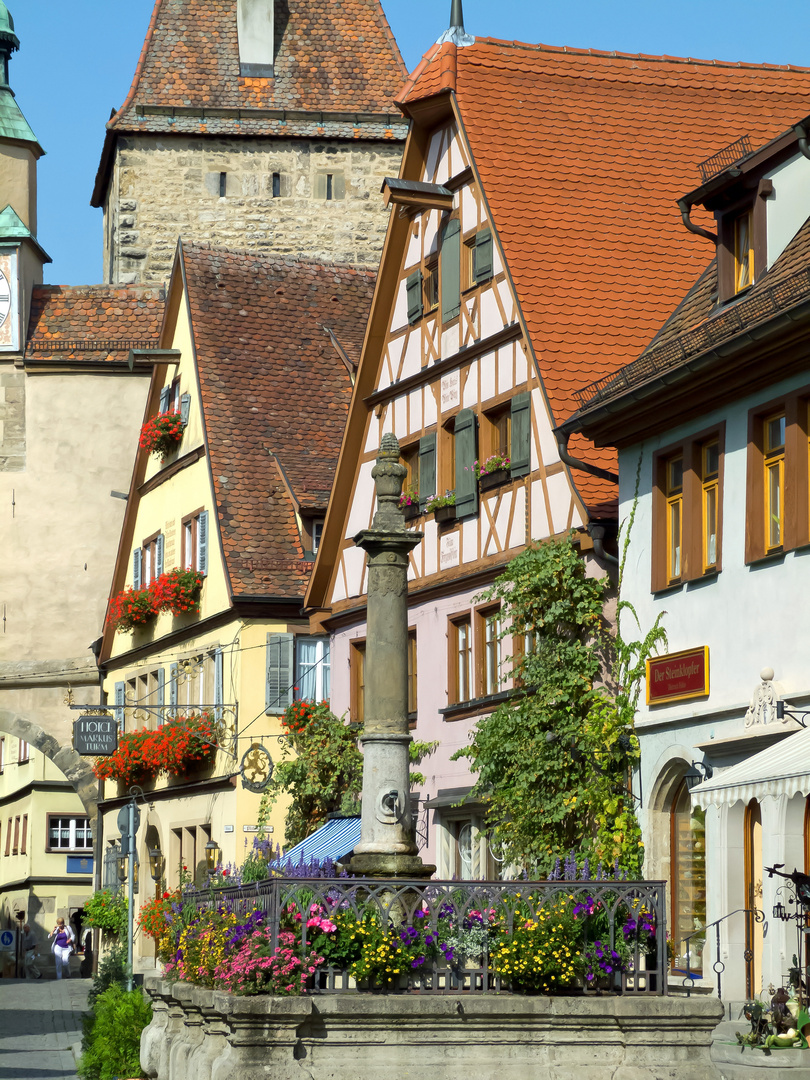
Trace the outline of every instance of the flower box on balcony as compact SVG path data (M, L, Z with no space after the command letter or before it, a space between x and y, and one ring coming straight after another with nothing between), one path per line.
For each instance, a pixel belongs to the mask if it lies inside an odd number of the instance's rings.
M440 524L446 522L456 520L456 509L455 505L444 505L446 506L437 507L434 511L434 518L436 522Z
M186 426L181 413L172 411L159 413L148 420L142 427L139 442L140 447L164 461L170 452L179 444Z
M488 473L481 473L479 482L481 491L489 490L508 482L510 475L509 468L500 468Z

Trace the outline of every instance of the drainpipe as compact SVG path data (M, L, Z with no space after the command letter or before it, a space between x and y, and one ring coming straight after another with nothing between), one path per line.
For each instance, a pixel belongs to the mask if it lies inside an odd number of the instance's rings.
M612 566L619 567L619 559L615 556L604 549L604 539L606 531L604 526L591 523L588 527L588 532L593 542L593 549L597 558Z
M810 159L810 146L808 143L808 132L804 122L800 122L794 126L794 130L797 136L799 149L805 158Z
M618 485L619 479L618 474L586 462L571 455L568 450L568 444L571 432L558 428L555 431L560 459L567 465Z
M710 240L716 245L718 244L718 238L717 234L711 232L697 225L691 221L690 216L691 208L683 198L678 201L678 206L680 210L684 226L691 232L704 237Z

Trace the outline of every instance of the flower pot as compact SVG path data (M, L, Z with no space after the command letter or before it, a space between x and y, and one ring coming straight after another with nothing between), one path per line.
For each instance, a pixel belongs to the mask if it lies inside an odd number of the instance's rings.
M456 509L455 505L447 505L445 506L437 507L434 512L434 519L439 524L450 521L454 521L456 517Z
M403 515L406 521L412 520L416 518L420 515L420 507L418 503L414 503L402 507Z
M481 475L479 481L481 491L492 489L508 481L510 474L508 469L504 468Z

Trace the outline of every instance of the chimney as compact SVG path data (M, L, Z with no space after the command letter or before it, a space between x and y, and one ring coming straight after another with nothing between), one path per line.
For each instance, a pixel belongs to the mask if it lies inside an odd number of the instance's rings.
M463 15L462 0L452 0L451 7L450 26L438 39L437 44L442 44L446 42L450 42L460 47L468 46L474 44L475 38L465 32Z
M274 74L274 0L237 0L237 26L240 68L240 75L250 78L272 78Z

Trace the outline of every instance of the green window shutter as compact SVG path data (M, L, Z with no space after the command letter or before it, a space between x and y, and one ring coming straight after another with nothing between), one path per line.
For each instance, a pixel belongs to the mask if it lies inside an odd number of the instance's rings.
M460 309L460 222L456 219L451 219L444 227L440 257L441 301L442 321L446 323L458 316Z
M475 282L479 284L491 278L493 273L493 259L492 236L490 228L485 228L476 233L475 237L474 260L474 272Z
M208 569L208 511L202 511L198 518L198 531L197 535L198 539L197 568L203 575L207 575Z
M180 411L183 424L188 424L190 412L191 395L185 392L180 399Z
M133 552L133 589L139 590L142 586L142 548L136 548Z
M419 497L420 505L423 509L428 498L436 493L436 434L435 432L420 439L419 446Z
M471 409L462 409L456 417L454 434L455 448L456 517L460 519L478 513L478 479L475 473L474 464L477 458L477 418Z
M160 394L159 413L166 413L169 409L171 394L171 386L167 386L161 389Z
M293 700L293 669L294 635L290 633L269 633L267 637L266 660L266 713L283 713Z
M511 400L511 445L510 450L511 466L510 473L512 477L527 475L530 470L531 408L531 396L528 391L517 395Z
M421 270L417 270L409 275L406 282L406 286L408 310L408 322L412 324L420 319L423 313L422 290L422 274Z
M161 532L156 539L155 550L155 568L154 573L155 577L160 577L164 571L164 536Z

